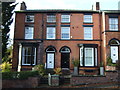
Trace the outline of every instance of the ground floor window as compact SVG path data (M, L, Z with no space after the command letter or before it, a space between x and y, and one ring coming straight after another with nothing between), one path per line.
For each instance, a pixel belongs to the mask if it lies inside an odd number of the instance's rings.
M85 46L81 46L80 49L80 66L97 66L97 59L98 61L97 56L97 49L96 45L94 46L93 44L92 46L90 45L87 46L86 44Z
M28 46L24 46L22 50L22 65L35 65L36 63L36 47Z

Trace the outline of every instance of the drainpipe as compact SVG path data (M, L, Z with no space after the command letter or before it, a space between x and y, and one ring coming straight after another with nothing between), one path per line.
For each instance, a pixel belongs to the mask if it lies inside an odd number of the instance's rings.
M21 56L22 52L22 44L20 42L19 47L19 57L18 68L18 72L22 71L21 70L21 58L22 54Z
M106 46L106 41L105 28L105 13L106 12L102 11L102 22L103 26L102 30L103 38L103 48L107 47ZM103 57L105 61L106 59L106 50L103 51L105 52ZM106 61L104 63L106 66Z

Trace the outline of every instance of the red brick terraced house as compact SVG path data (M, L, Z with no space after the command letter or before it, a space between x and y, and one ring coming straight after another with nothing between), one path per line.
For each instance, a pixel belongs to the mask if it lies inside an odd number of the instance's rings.
M116 63L117 60L120 60L120 11L118 10L99 10L99 3L96 4L96 10L82 10L52 9L28 10L26 8L24 4L25 3L22 3L22 7L20 11L16 11L15 29L14 34L14 41L13 58L13 62L12 66L13 70L18 71L32 70L32 67L39 64L45 64L45 68L48 69L53 69L57 67L59 67L63 69L69 70L72 72L74 65L73 67L72 60L75 59L79 59L80 61L79 70L79 74L93 74L98 75L99 73L100 63L103 62L104 64L105 70L107 64L106 60L109 55L112 59L112 63Z

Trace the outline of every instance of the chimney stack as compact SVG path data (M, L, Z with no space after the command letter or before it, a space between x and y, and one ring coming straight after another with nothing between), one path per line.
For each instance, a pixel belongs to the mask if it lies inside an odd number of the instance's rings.
M99 2L95 2L92 6L92 10L96 10L94 11L99 10L100 10L100 7Z
M96 2L96 10L100 10L100 7L99 2Z
M27 8L27 7L24 1L21 3L20 10L26 10Z

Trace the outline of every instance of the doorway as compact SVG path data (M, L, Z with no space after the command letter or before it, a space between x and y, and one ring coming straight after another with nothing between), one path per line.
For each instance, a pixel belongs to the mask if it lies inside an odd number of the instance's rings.
M69 47L65 46L60 49L61 55L61 68L69 68L70 66L70 51Z

